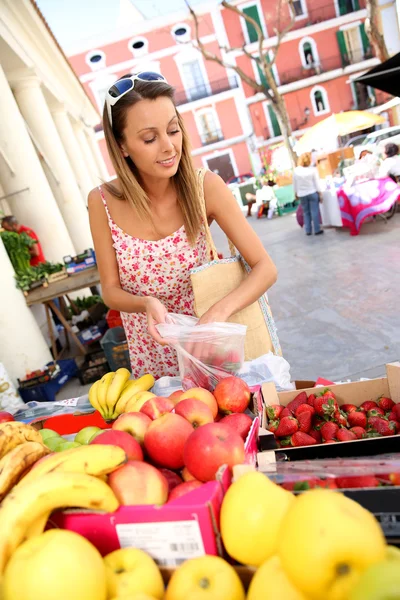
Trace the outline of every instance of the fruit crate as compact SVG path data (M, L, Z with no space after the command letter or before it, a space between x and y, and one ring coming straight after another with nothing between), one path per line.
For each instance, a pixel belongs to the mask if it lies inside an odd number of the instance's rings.
M123 327L115 327L108 330L105 334L100 342L102 348L104 352L111 370L115 371L120 368L124 367L131 371L131 366L130 361L128 345Z
M77 357L75 360L78 370L78 377L82 385L84 385L92 383L99 379L109 371L109 367L107 359L104 352L101 349L100 351L91 353L83 357Z
M59 370L54 372L54 376L50 378L47 382L27 387L19 387L18 391L22 399L26 403L31 401L42 402L54 401L59 390L71 379L77 375L77 367L74 359L58 360L57 363ZM54 363L50 363L46 366L50 367Z

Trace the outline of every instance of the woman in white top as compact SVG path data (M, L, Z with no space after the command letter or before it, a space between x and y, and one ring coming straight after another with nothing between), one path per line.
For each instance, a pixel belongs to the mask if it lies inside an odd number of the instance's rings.
M317 168L311 165L311 153L303 153L298 160L298 166L294 169L293 182L294 190L296 199L300 200L303 209L304 221L304 226L306 235L311 235L313 226L315 235L319 235L324 233L320 226L319 204L321 197L319 180Z
M389 143L385 145L385 155L386 157L382 164L380 168L379 175L382 178L386 177L390 177L397 182L400 178L400 163L399 148L397 144L393 143Z

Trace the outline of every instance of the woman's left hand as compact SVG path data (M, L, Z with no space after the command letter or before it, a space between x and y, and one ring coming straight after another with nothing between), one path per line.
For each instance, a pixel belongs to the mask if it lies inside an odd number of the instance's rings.
M198 325L203 325L209 323L221 322L225 322L229 318L230 314L224 306L219 304L215 304L208 309L199 320Z

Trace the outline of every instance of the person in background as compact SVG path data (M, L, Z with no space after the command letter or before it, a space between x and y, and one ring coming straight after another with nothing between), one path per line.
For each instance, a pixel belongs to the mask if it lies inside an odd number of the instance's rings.
M21 233L25 233L36 242L29 248L30 256L31 254L30 263L31 266L37 266L41 263L47 262L46 261L38 236L31 228L19 224L17 218L11 215L3 218L2 221L2 228L10 232Z
M315 235L320 235L324 233L320 226L319 204L322 200L320 190L320 186L317 168L311 165L311 153L303 153L298 160L298 166L294 169L293 180L294 193L297 200L300 200L302 206L304 217L304 224L306 235L311 235L313 225Z
M277 205L277 199L273 187L276 185L273 179L262 178L262 187L256 190L256 194L248 193L246 195L246 199L248 202L248 206L252 205L256 200L256 206L258 207L257 218L261 218L263 214L267 214L268 219L272 219L275 210Z
M391 177L395 182L400 182L400 165L399 146L394 143L387 143L385 147L384 153L386 158L382 162L379 172L379 178Z
M366 150L362 150L359 156L359 160L361 160L370 157L372 155L372 151L370 150L364 149Z

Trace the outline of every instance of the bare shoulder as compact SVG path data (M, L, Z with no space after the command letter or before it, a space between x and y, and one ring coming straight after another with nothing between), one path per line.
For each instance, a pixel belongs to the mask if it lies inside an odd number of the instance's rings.
M227 188L226 184L220 176L213 172L207 171L204 178L204 191L206 195L214 193L215 188L220 190Z

